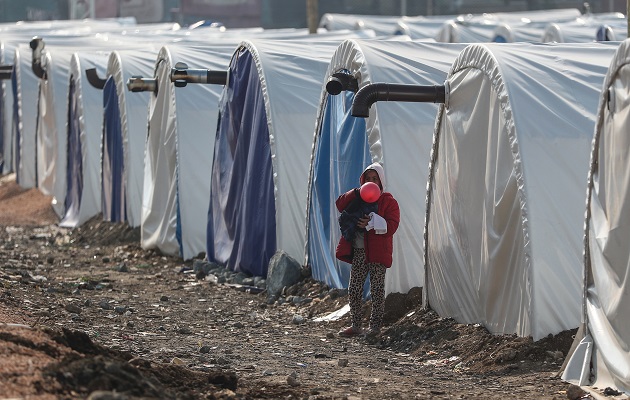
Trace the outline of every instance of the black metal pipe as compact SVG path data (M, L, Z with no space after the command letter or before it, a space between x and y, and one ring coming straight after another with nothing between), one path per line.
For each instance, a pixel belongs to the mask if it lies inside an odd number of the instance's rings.
M171 69L170 80L174 83L176 87L184 87L189 83L197 83L212 84L225 85L227 81L227 71L215 71L203 69L189 69L187 64L179 62Z
M134 92L138 92L151 91L156 94L158 93L158 86L156 78L144 78L140 76L133 76L127 80L127 87L129 91Z
M357 93L354 99L352 107L352 115L356 117L369 117L369 109L374 102L381 101L423 102L444 103L446 98L446 89L444 85L424 86L416 85L379 83L374 83L362 87Z
M45 45L42 38L35 37L30 41L29 45L32 50L32 69L35 75L42 79L47 80L47 75L46 70L42 66L41 58Z
M103 79L99 77L95 67L94 68L86 69L86 76L89 83L94 87L98 89L103 89L107 79Z
M331 75L327 82L326 87L327 92L331 95L337 95L341 93L341 91L345 91L349 90L355 93L358 91L358 82L356 78L350 74L346 72L338 72Z
M13 70L13 66L11 65L0 65L0 80L6 80L11 79L12 72Z

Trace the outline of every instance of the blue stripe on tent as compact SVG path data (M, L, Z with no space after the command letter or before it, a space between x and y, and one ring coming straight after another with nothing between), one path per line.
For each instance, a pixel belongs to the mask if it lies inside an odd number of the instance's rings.
M124 180L124 167L123 144L120 111L116 86L114 79L110 76L107 80L103 89L103 95L104 113L102 167L102 206L103 218L105 221L120 222L127 220L126 211L126 198Z
M269 134L262 90L254 60L249 51L242 49L231 63L229 84L224 91L224 101L221 107L215 145L207 234L207 255L209 260L222 264L232 270L266 277L269 261L276 250L276 215Z
M350 265L335 258L335 249L341 235L337 219L339 215L334 202L340 194L359 186L359 178L365 167L371 163L366 131L365 119L351 116L351 110L354 93L348 91L336 96L327 96L321 127L315 149L309 213L308 246L308 253L314 279L324 282L331 287L344 288L349 285Z
M11 76L11 82L14 102L13 103L13 139L14 137L13 157L16 175L16 181L18 184L21 182L20 171L19 164L20 166L20 156L21 134L19 119L18 94L16 69L14 66Z
M67 161L66 176L67 184L65 202L65 214L60 224L65 224L76 225L78 221L83 185L82 162L82 154L78 113L78 96L76 92L76 86L71 78L69 88L67 142Z

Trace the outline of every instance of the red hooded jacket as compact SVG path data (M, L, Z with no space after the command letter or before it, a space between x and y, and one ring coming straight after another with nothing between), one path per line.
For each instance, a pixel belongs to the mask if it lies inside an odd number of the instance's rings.
M383 192L377 202L378 208L377 214L384 218L387 223L387 233L383 234L377 234L372 230L364 232L364 246L366 254L366 262L371 263L379 263L383 264L388 268L392 266L393 246L393 236L398 227L400 219L400 212L398 203L391 194L387 192ZM336 251L336 258L349 263L352 263L353 248L351 243L341 236ZM357 196L355 188L338 197L335 204L339 212L343 211ZM375 169L374 164L365 169L373 169L377 171L383 185L384 182L383 169L379 164ZM363 185L363 173L360 180Z

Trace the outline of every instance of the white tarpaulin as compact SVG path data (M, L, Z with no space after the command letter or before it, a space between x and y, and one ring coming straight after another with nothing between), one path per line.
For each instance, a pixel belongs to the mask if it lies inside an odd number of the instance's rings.
M94 87L87 81L86 69L95 68L98 76L105 76L109 51L83 51L74 53L71 58L69 74L67 130L66 135L59 135L58 141L66 140L67 145L66 164L63 170L66 171L66 188L64 202L64 213L59 226L72 228L80 225L101 212L100 154L102 134L102 91ZM64 167L62 162L57 168ZM58 159L64 156L58 153Z
M438 113L428 188L425 251L427 276L425 301L442 316L451 317L462 323L482 323L491 333L529 335L536 339L576 327L580 324L584 195L584 189L599 92L616 46L608 44L553 45L522 44L472 45L466 48L454 63L447 80L451 94Z
M145 150L141 221L141 243L143 248L157 248L165 254L176 255L189 259L205 251L206 225L210 191L210 172L212 164L217 122L218 102L223 86L211 84L190 84L183 88L176 88L170 80L171 69L178 62L184 62L192 69L206 69L214 71L226 71L231 56L236 45L234 40L222 40L220 44L209 42L205 44L170 44L161 49L154 65L158 88L157 94L152 94L149 103L149 127Z
M388 192L392 193L399 203L401 215L400 225L394 237L393 265L386 274L386 292L407 293L412 287L423 287L424 277L422 242L425 213L424 201L433 130L438 106L432 103L380 102L373 105L367 120L352 117L350 107L354 94L347 91L333 97L324 90L321 95L309 177L306 258L313 271L313 276L333 287L347 287L350 265L335 259L335 249L341 234L337 220L339 214L334 206L335 199L342 193L359 185L359 175L368 164L380 161L384 166ZM396 42L361 40L347 40L338 47L330 62L326 76L343 71L356 78L359 88L371 83L393 83L415 85L442 85L453 61L465 45L455 44L416 42Z
M611 62L601 92L591 156L591 166L588 183L588 198L585 229L584 287L583 314L585 338L575 337L579 342L575 352L571 355L563 375L563 380L579 385L602 389L609 387L630 395L630 326L630 310L628 306L630 299L630 209L630 160L626 154L630 145L630 39L622 42Z

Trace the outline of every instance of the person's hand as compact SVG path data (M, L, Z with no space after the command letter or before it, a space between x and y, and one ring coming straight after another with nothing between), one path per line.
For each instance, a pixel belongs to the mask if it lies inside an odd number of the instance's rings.
M357 228L363 229L367 226L370 219L369 215L364 215L363 217L359 219L356 226L357 226Z

